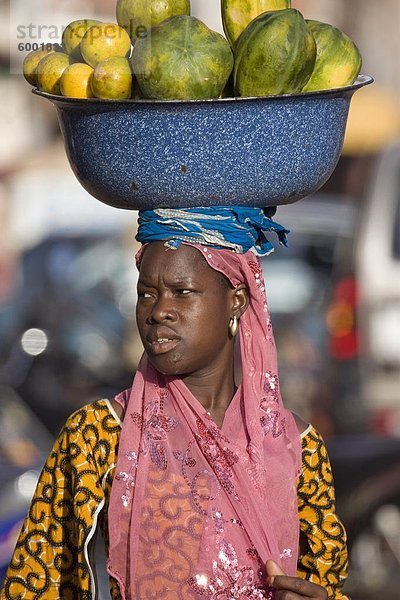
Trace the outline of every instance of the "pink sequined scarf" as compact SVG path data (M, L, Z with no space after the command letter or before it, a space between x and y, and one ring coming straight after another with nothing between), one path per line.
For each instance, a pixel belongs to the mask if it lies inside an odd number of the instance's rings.
M199 250L212 268L223 273L235 285L245 282L250 294L250 305L240 320L239 332L242 380L225 414L223 425L219 429L180 378L162 375L152 367L144 353L130 389L116 398L126 409L121 435L118 459L109 505L109 551L108 572L118 581L123 600L186 600L195 599L220 600L243 599L259 600L275 597L265 584L264 564L267 559L273 558L288 575L296 575L299 529L297 507L296 478L300 468L300 438L292 414L283 407L279 389L276 352L260 263L254 253L236 254L228 250L190 244Z

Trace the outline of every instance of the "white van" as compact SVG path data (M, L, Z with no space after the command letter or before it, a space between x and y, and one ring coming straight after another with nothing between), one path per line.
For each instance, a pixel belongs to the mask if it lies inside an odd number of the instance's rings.
M400 436L400 142L383 150L369 184L366 198L360 207L357 229L352 242L347 248L343 247L336 274L336 283L327 315L327 324L330 335L330 350L334 363L333 377L336 382L335 405L336 419L342 432L350 432L362 424L378 433Z
M360 366L361 370L362 396L368 409L381 414L382 418L386 419L388 427L400 434L400 143L391 147L382 154L370 191L362 218L358 239L355 248L355 263L359 288L359 326L361 342Z

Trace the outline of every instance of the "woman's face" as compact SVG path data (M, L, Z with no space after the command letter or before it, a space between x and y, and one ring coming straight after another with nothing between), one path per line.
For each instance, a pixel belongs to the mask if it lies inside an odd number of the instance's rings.
M157 370L168 375L187 375L209 371L221 364L233 353L233 344L229 334L229 322L232 315L240 316L247 306L247 294L244 285L233 289L228 282L224 283L221 275L209 266L198 250L183 244L176 250L168 250L163 246L164 242L153 242L147 246L143 253L138 280L138 299L136 313L137 323L142 342L150 361Z

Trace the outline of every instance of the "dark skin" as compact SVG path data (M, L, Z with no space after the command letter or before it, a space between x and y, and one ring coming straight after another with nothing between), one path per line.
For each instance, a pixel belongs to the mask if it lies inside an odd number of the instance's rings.
M178 250L167 250L162 242L153 242L147 246L143 253L138 282L138 299L136 313L138 329L146 352L152 365L161 373L180 377L218 426L222 425L225 413L236 390L234 379L234 340L228 331L231 317L235 316L239 319L248 307L249 297L247 289L243 283L234 288L224 276L211 268L197 249L183 244ZM287 577L274 561L266 561L267 582L275 588L277 600L328 600L327 592L322 587L296 577ZM304 431L306 425L301 419L295 418L300 432ZM161 337L165 342L158 341Z

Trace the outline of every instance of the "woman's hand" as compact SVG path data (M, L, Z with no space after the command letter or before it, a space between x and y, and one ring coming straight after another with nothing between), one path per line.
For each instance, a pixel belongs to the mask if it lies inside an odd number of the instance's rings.
M286 576L277 564L272 560L268 560L266 564L267 583L276 590L276 600L300 600L304 599L313 600L328 600L327 591L320 586L299 578Z

